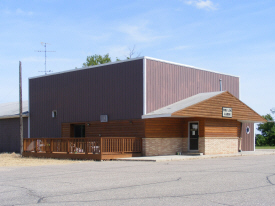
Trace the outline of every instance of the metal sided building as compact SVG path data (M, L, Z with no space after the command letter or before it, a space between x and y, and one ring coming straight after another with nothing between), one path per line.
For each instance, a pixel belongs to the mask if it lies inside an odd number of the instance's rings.
M240 149L244 151L254 151L254 122L265 122L261 116L239 100L239 87L240 81L239 77L205 70L180 64L147 57L141 57L133 59L94 66L86 68L72 70L60 73L32 78L29 79L29 138L84 137L136 137L142 139L142 155L148 156L155 155L171 155L177 152L198 152L206 154L216 154L237 153Z
M0 104L0 153L5 153L3 152L11 153L13 152L20 153L20 128L19 107L19 102L14 102L10 103L6 103ZM23 137L27 138L28 136L28 101L23 101L22 115L23 117Z

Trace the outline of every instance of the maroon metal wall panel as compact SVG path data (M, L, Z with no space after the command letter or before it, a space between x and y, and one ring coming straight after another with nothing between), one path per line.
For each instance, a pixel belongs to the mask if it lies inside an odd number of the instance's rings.
M8 153L17 152L15 153L20 153L20 123L19 118L12 118L8 119L0 119L0 153L6 152ZM23 137L26 138L28 137L28 118L24 117L23 120Z
M173 64L147 59L146 62L146 85L146 112L148 113L178 101L189 97L199 93L207 92L220 91L220 86L219 79L222 79L222 85L223 91L228 91L239 99L239 78L237 77L201 70Z
M79 70L58 74L35 78L29 80L30 132L30 137L61 137L61 122L76 122L99 121L100 115L107 114L110 121L114 120L131 119L140 119L143 112L143 59L101 66L88 69ZM57 110L57 118L52 118L51 116L52 110Z
M254 151L254 143L255 145L254 138L254 123L242 123L242 129L241 133L242 141L242 146L241 144L242 151ZM250 133L248 135L246 132L247 125L250 129Z

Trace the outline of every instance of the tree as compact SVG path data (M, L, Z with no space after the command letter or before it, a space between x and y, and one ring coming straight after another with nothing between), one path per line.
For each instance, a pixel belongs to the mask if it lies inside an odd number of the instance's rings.
M126 57L126 60L133 58L133 55L137 52L135 50L136 46L134 44L133 48L128 47L129 52L128 56L124 56ZM120 61L122 60L117 57L116 58L116 61ZM140 56L140 53L138 53L135 58Z
M256 145L259 146L275 146L275 124L274 120L270 114L269 114L262 116L269 122L259 124L257 130L258 130L262 133L256 135Z
M86 67L96 65L102 64L106 63L111 62L111 56L110 58L109 53L108 53L104 55L103 56L99 55L96 54L91 56L87 56L86 61L86 62L82 64L84 65L81 67ZM126 57L126 61L128 59L131 59L136 52L135 49L135 44L132 49L129 46L129 52L128 56L124 56ZM116 56L116 61L120 61L122 60L117 57ZM139 57L140 53L137 53L139 54L135 57Z
M87 56L86 61L87 62L83 63L83 67L86 67L96 65L102 64L106 63L111 62L111 58L108 53L104 55L103 56L99 55L96 54L91 56Z

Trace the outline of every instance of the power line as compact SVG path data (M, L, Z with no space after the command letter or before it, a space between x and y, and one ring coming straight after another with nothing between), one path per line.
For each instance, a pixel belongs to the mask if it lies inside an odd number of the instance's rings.
M38 71L41 72L45 72L45 76L47 73L48 72L54 72L50 70L48 71L47 72L46 65L46 56L47 58L46 53L49 52L57 52L55 51L47 51L46 49L46 45L51 45L51 44L43 42L40 43L43 45L44 45L45 49L44 51L35 51L38 52L44 52L45 54L45 71Z

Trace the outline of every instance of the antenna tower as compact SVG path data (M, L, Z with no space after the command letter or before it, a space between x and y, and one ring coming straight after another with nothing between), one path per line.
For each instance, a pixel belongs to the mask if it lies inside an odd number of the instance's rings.
M45 72L45 76L47 73L48 72L54 72L50 70L48 71L47 72L46 65L46 53L49 52L56 52L54 51L47 51L46 49L46 45L51 45L51 44L43 42L41 42L41 45L44 45L45 49L44 51L36 51L39 52L44 52L45 54L45 71L38 71L41 72Z

